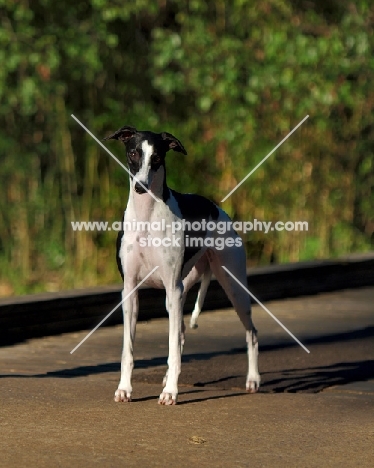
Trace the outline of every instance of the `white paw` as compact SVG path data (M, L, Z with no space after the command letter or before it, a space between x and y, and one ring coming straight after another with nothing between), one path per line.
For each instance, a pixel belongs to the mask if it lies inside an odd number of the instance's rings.
M192 321L190 321L190 328L192 329L196 329L198 328L198 324L196 322Z
M114 400L116 402L130 402L131 400L131 392L124 390L118 388L115 393Z
M177 401L177 393L172 393L164 391L160 394L160 396L158 402L158 404L163 405L176 405Z
M260 382L260 376L255 376L257 377L248 377L246 383L246 390L247 392L252 394L257 392L259 390Z

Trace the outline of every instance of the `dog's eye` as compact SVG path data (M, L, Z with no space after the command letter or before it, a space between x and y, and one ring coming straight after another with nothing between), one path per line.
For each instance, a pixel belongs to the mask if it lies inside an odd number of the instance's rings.
M161 157L158 155L156 154L152 156L152 163L157 164L161 162Z
M129 154L128 152L130 158L132 159L136 158L137 154L137 151L135 150L131 150L130 152L129 150Z

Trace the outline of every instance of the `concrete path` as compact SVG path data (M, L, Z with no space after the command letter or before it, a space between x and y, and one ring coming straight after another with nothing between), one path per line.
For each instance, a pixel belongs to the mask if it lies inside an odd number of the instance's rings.
M259 307L254 307L254 319L260 334L261 352L260 363L263 385L259 394L247 395L244 391L246 361L243 331L235 313L230 310L203 313L197 330L188 330L180 384L179 404L174 407L162 407L156 404L165 367L167 351L167 319L160 319L138 324L134 381L134 401L129 404L114 404L113 395L118 382L122 332L121 327L100 328L72 356L70 352L89 331L31 340L16 346L0 348L0 466L60 467L139 467L168 466L225 467L303 467L374 466L374 287L282 301L269 302L265 305L311 350L309 355L300 347Z

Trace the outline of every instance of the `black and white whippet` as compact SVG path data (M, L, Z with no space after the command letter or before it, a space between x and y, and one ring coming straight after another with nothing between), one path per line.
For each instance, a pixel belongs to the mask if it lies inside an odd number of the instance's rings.
M181 194L169 188L166 183L165 155L170 149L187 155L186 150L178 139L166 132L158 134L148 131L137 131L134 127L125 126L104 139L116 139L122 141L126 148L128 165L131 173L129 198L124 217L124 225L137 225L137 230L125 229L120 233L117 243L117 261L124 282L123 295L124 299L157 265L157 270L145 281L147 286L166 289L166 306L169 316L169 346L168 369L163 382L164 387L159 399L160 404L168 405L177 403L178 379L181 369L181 355L183 350L185 327L183 319L183 307L188 290L201 278L201 285L190 323L191 328L197 328L197 322L211 277L212 272L227 294L245 328L248 351L248 371L246 381L247 392L254 393L259 389L260 379L258 371L258 347L256 331L252 321L250 297L222 267L226 267L243 285L247 285L245 252L240 238L232 227L228 215L207 198L193 194ZM138 311L138 296L136 290L123 303L124 335L120 382L115 395L115 402L131 401L132 391L131 379L133 367L133 347ZM207 222L216 223L223 222L230 226L219 243L217 230L209 230ZM198 222L199 232L194 231L193 222ZM160 221L164 227L160 233ZM180 229L184 219L184 229Z

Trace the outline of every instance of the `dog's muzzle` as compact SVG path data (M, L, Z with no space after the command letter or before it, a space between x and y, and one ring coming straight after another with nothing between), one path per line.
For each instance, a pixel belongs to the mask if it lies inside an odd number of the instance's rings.
M143 186L138 183L136 183L135 186L135 190L138 194L142 194L146 193L146 192L148 188L147 184L143 184ZM143 188L144 187L146 188Z

